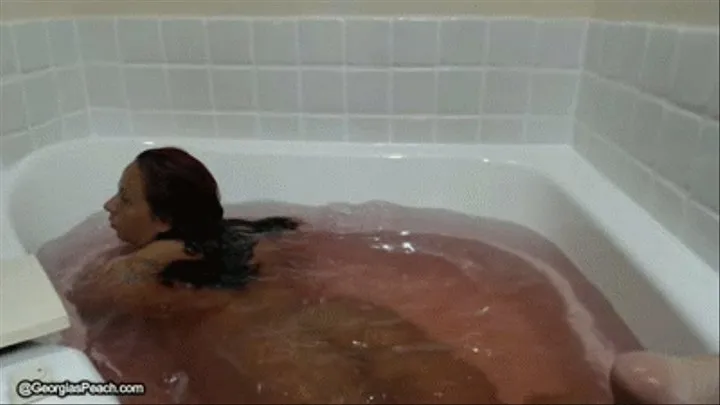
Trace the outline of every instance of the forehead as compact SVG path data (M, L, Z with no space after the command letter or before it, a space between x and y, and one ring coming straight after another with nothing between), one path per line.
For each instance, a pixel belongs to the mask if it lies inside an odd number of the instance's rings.
M126 167L123 172L120 181L120 187L124 188L127 192L135 192L142 193L143 185L143 180L141 172L138 167L136 163L132 163Z

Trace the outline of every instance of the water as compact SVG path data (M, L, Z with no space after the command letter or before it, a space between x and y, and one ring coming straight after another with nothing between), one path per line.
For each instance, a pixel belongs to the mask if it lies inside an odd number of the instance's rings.
M615 353L642 348L601 294L553 244L529 230L514 224L440 210L407 208L381 202L313 207L260 201L227 207L227 215L251 218L272 215L297 216L308 223L300 231L260 243L256 256L263 265L261 279L240 292L176 291L154 284L119 298L117 285L96 285L92 289L73 291L75 277L81 272L90 272L106 261L130 252L115 239L102 214L94 215L63 236L44 245L38 255L72 315L72 327L62 334L62 343L86 351L107 380L147 383L148 396L122 399L129 403L613 403L607 375ZM83 294L108 298L100 305L83 303Z

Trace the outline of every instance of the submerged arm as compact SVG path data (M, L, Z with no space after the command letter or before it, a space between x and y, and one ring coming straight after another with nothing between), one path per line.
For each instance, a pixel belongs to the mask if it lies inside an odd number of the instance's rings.
M114 261L99 268L81 273L68 297L81 313L89 313L114 311L147 315L166 315L179 312L196 311L219 305L220 293L209 294L214 298L209 300L208 293L183 287L166 286L160 283L159 274L168 264L182 256L167 254L157 254L157 248L141 251L129 257Z

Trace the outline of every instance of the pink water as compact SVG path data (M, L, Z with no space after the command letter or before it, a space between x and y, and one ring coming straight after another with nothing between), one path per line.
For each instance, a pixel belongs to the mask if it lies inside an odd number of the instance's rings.
M44 245L38 255L72 315L72 327L63 334L63 343L86 351L107 380L147 383L148 396L122 399L130 403L612 403L607 375L615 353L642 348L602 295L582 275L560 250L541 236L519 225L439 210L406 208L382 202L314 207L264 202L228 206L226 215L252 218L273 215L297 216L308 223L300 231L259 244L256 257L263 263L261 278L239 292L200 291L179 293L160 285L148 286L136 300L149 305L130 307L113 298L118 286L96 284L93 291L73 291L73 282L80 272L91 272L110 259L130 252L114 238L103 214L94 215L63 236ZM86 305L82 299L67 300L69 293L107 295L104 305ZM172 304L153 307L153 301Z

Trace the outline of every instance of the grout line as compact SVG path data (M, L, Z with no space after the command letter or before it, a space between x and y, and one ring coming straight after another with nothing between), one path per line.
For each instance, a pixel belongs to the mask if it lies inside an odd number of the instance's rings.
M586 72L600 82L612 86L616 86L617 89L631 93L635 96L644 98L649 101L662 105L663 109L669 110L682 115L690 115L695 119L702 121L716 121L711 117L699 114L674 103L672 101L661 98L651 93L647 93L642 90L629 85L606 78L592 72Z
M81 76L83 82L86 101L87 122L88 128L88 132L87 136L90 137L96 135L94 122L91 113L91 100L89 94L89 90L85 57L82 49L77 19L72 19L73 34L78 56L80 66Z
M208 93L210 100L210 104L212 112L212 125L213 137L218 137L219 134L218 129L217 116L216 118L217 111L214 88L214 79L211 71L212 61L209 34L208 20L205 18L200 20L202 25L203 37L205 48L205 72L207 79L208 89Z
M128 120L128 125L130 134L136 134L134 126L134 120L132 119L131 108L129 97L128 84L125 73L125 69L121 63L124 59L121 51L118 28L118 16L112 20L112 21L116 51L116 55L118 62L119 75L122 88L121 90L124 97L124 106L128 111L126 115Z
M348 73L347 54L347 25L345 20L340 20L339 23L341 27L341 52L342 68L341 79L343 106L343 131L342 138L343 142L350 142L349 127L350 129L349 119Z
M302 65L303 59L301 55L300 38L301 33L300 26L300 19L293 17L289 20L294 24L294 33L295 41L294 46L295 50L294 52L295 56L294 60L296 70L297 68L296 77L297 84L296 85L296 97L297 109L299 112L297 120L297 133L296 135L299 140L306 140L305 128L304 105L303 101L304 89L304 80L301 69L298 68Z
M170 74L168 66L169 66L165 41L164 38L162 26L162 21L158 20L155 25L158 35L162 64L162 70L168 97L169 110L164 112L169 114L172 122L171 126L168 130L174 133L178 133L177 115L175 112L174 107L175 103L172 88L170 85ZM134 120L134 116L140 112L136 111L131 114L132 115L131 119Z
M439 120L437 118L439 110L439 85L440 71L437 69L433 69L433 103L432 110L435 117L431 123L431 143L438 143ZM436 32L435 39L435 45L433 49L435 63L439 63L441 59L440 55L441 27L439 21L434 22Z
M394 92L395 72L393 69L395 62L395 43L394 39L395 29L395 22L391 19L388 23L388 36L386 39L389 53L388 58L388 76L387 81L388 85L387 90L387 108L388 116L390 117L387 141L389 143L394 143L395 138L395 129L396 123L393 118L395 111L395 96Z
M8 29L8 33L10 36L10 40L12 48L13 57L17 62L17 73L20 78L19 83L21 87L21 101L22 113L24 117L24 127L17 132L25 131L29 137L30 119L27 107L27 102L26 79L22 77L24 76L20 62L15 27L12 27L12 29ZM32 138L30 138L31 144L32 142Z
M259 109L260 105L260 95L259 76L256 62L257 62L255 51L255 23L251 20L247 20L249 41L249 49L253 81L252 86L252 90L253 94L252 98L253 108L255 110ZM251 138L261 139L265 139L263 135L264 133L263 124L259 115L257 115L255 119L254 132Z

